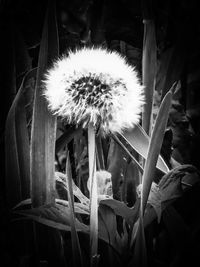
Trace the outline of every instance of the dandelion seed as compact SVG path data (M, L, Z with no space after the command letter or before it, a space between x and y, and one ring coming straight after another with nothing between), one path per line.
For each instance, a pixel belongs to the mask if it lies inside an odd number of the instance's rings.
M86 129L90 123L97 129L99 129L103 134L119 132L127 128L131 128L139 122L141 110L143 103L143 88L140 83L136 73L133 67L127 64L126 60L116 52L111 52L105 49L97 48L85 48L74 52L70 52L69 55L58 60L48 72L44 81L44 94L48 102L48 106L53 113L65 119L67 123L72 124L81 125Z

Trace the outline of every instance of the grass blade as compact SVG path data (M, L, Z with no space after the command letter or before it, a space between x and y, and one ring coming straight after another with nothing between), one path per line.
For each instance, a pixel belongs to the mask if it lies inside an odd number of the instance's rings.
M159 112L157 116L150 141L148 152L147 159L145 163L143 176L142 179L141 201L140 210L139 225L137 231L135 247L133 263L137 266L141 266L143 267L147 266L147 256L145 239L144 230L144 225L143 218L144 212L147 202L151 187L153 181L156 168L156 163L160 152L167 122L168 118L169 111L171 104L172 94L170 90L167 94L163 100L162 104L161 104Z
M145 235L144 230L143 215L142 217L140 213L139 223L137 227L138 227L136 231L137 231L136 236L135 246L134 251L134 256L131 263L132 263L133 266L137 266L146 267L147 265L147 253L146 248Z
M98 213L98 196L97 191L96 170L96 165L95 144L95 131L94 127L91 123L88 128L88 143L89 163L89 171L90 191L90 258L90 263L91 267L94 267L98 265Z
M49 1L49 6L47 12L43 29L42 38L40 47L39 60L37 75L35 95L34 101L32 125L31 138L31 190L33 207L35 207L55 201L54 190L55 185L54 176L54 160L55 150L56 128L56 117L50 114L47 108L47 104L42 94L42 89L41 80L49 62L54 58L58 56L58 37L54 1Z
M9 207L12 207L22 200L28 198L30 195L30 181L29 166L30 150L28 132L26 119L26 115L24 94L24 85L29 78L33 74L30 71L25 77L22 82L22 84L14 100L7 117L5 134L6 164L6 173L7 203Z
M145 19L143 20L144 26L144 35L143 46L142 67L142 76L143 84L145 87L144 93L145 95L145 100L146 102L144 106L142 117L142 125L146 133L150 134L151 130L151 119L153 100L153 96L155 87L156 65L157 56L156 58L157 51L156 42L155 32L155 28L153 20Z
M138 168L141 173L142 175L143 173L143 169L141 165L139 163L135 158L129 151L125 146L119 139L117 136L113 135L112 136L114 140L115 140L117 144L121 146L124 151L129 155Z
M167 125L169 110L171 105L172 95L171 91L169 91L166 95L162 102L156 119L151 138L148 151L147 159L145 164L143 178L142 182L141 201L141 214L143 214L145 209L148 198L155 172L156 164L160 151L162 144L166 126Z
M73 261L75 267L83 266L82 260L81 251L80 245L76 229L75 222L74 202L73 190L72 185L72 176L70 163L69 156L69 152L67 152L66 172L66 179L68 195L69 205L70 216L71 234L72 245Z
M149 137L144 130L140 125L135 125L135 127L133 129L124 131L123 134L120 134L121 137L138 153L145 159L147 159L147 155L149 144ZM156 167L164 173L168 173L169 169L168 169L167 165L161 156L159 155Z

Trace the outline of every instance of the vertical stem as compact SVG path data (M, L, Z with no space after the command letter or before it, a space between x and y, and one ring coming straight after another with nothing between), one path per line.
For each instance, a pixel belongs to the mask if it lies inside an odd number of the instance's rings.
M89 172L90 192L90 266L92 267L96 267L98 264L98 257L97 253L98 249L98 199L97 190L96 169L96 165L95 144L95 129L93 125L94 124L89 124L88 129L88 144L89 164Z

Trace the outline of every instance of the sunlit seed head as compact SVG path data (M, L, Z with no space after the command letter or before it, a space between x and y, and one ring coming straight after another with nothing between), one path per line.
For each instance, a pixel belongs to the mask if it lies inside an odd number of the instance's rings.
M140 84L137 74L132 66L128 65L125 59L117 53L109 51L105 49L97 48L84 48L75 52L70 52L68 56L62 58L55 62L53 66L47 73L44 82L44 94L48 102L48 106L53 113L63 118L70 124L80 124L86 128L90 122L103 133L106 134L110 132L120 132L124 129L132 127L139 122L141 110L143 103L143 88Z

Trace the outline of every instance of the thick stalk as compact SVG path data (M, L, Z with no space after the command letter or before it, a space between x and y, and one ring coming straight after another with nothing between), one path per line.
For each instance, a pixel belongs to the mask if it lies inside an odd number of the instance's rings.
M98 257L97 253L98 249L98 201L97 190L96 169L96 165L95 144L95 129L93 125L94 124L89 124L88 129L88 145L89 165L89 172L90 192L90 258L90 266L92 267L96 267L98 264Z

